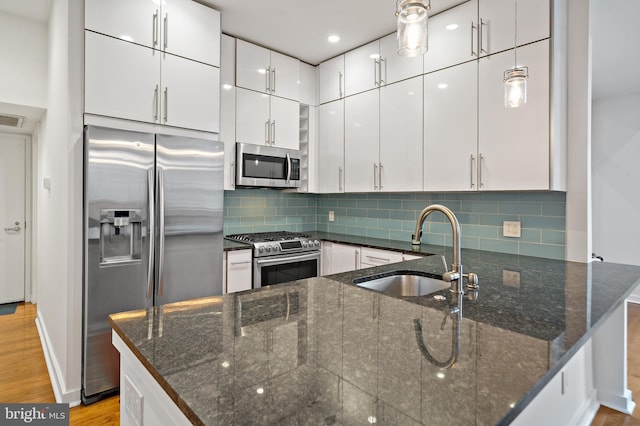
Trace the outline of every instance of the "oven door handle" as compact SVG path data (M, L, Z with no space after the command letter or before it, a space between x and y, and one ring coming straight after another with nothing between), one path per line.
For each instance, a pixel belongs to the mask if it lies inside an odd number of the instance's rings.
M318 259L320 255L319 251L313 253L300 255L290 256L278 256L277 258L257 259L255 261L257 265L261 266L265 266L281 264L294 262L299 261Z

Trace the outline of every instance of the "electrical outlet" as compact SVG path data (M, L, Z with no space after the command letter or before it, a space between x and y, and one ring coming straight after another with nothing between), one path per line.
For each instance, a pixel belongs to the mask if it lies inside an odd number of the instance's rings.
M517 237L517 238L521 237L521 222L517 221L504 221L503 224L503 236L506 237Z
M333 222L335 219L334 211L329 211L328 221Z
M136 426L142 426L143 402L143 397L131 380L128 375L125 375L124 380L125 387L124 391L125 397L125 409L127 414L130 419Z
M508 270L503 270L503 283L504 285L516 288L520 288L520 272Z

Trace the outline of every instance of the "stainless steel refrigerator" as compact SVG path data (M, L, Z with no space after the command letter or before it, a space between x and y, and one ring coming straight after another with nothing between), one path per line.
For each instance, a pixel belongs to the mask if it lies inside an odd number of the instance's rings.
M111 329L108 323L109 314L222 293L223 183L224 151L222 142L157 134L148 134L86 125L84 133L85 156L84 179L84 280L82 398L84 403L90 403L116 390L119 385L119 354L111 344Z

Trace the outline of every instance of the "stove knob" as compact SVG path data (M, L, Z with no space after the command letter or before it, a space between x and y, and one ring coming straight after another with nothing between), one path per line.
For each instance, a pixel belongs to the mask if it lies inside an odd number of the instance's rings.
M317 240L316 239L313 243L316 247L320 247L320 242Z
M261 253L265 251L265 247L261 246L262 247L259 247L258 251Z
M306 241L302 241L302 243L301 244L303 248L307 248L309 247L309 243Z
M272 251L271 250L271 246L265 246L264 249L268 252Z
M280 251L279 250L280 247L277 245L272 245L271 247L274 252Z

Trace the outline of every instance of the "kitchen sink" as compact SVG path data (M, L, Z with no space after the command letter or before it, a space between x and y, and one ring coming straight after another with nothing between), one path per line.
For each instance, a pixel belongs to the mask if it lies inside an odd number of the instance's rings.
M377 291L392 296L399 296L406 297L427 295L432 293L450 288L451 284L440 279L440 276L414 271L392 271L385 274L358 278L353 281L357 286L366 288Z

